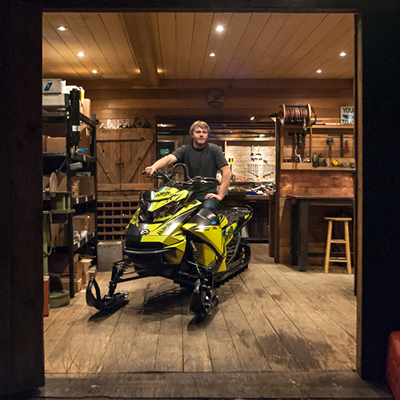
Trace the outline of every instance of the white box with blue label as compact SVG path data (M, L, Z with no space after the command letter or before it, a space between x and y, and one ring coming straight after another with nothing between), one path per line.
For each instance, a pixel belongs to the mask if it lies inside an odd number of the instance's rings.
M42 94L61 94L65 91L64 90L66 84L66 80L57 79L42 79Z

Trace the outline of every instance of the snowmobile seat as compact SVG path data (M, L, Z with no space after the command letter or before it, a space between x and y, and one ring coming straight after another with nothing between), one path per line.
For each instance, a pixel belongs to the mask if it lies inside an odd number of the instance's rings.
M236 221L243 220L245 216L249 213L249 208L245 207L232 207L234 208L223 209L218 211L218 215L226 217L227 220L229 225Z
M217 223L219 222L219 218L215 213L208 209L204 208L199 211L198 215L208 220L212 223Z

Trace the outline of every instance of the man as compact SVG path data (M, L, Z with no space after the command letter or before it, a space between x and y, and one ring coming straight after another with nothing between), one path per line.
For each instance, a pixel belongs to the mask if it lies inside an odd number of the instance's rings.
M217 171L221 169L222 177L219 191L217 191L217 185L205 185L204 189L199 189L197 196L198 200L203 202L202 207L212 210L216 215L220 201L224 198L229 186L232 174L229 166L221 150L217 145L207 142L210 129L207 123L203 121L195 121L190 128L190 134L192 138L192 144L179 147L175 152L157 161L151 166L145 169L146 173L152 175L156 170L161 169L172 163L184 163L188 168L190 178L197 176L208 177L216 177Z

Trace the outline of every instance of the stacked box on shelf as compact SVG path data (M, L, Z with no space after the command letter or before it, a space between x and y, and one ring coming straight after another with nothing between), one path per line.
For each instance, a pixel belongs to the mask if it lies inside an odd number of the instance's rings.
M75 292L78 292L82 289L86 288L90 278L90 269L94 267L92 267L92 260L91 256L85 255L81 256L77 253L74 258L74 278L73 276ZM67 266L63 272L60 277L61 283L65 290L69 290L69 267Z
M125 229L138 207L138 200L98 200L98 241L105 241L124 240L125 236Z

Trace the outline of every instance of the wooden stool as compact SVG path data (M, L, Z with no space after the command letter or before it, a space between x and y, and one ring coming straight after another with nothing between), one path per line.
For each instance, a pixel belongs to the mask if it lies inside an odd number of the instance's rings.
M352 273L351 268L350 244L349 235L349 221L352 221L352 218L343 218L325 217L325 220L328 220L328 229L326 246L325 263L325 273L328 273L329 267L329 262L345 262L347 265L347 270L350 275ZM337 222L344 222L345 234L345 239L332 239L332 230L334 221ZM336 257L332 258L330 257L331 247L331 243L336 243L345 244L345 249L346 257Z

